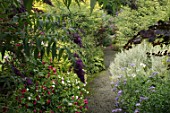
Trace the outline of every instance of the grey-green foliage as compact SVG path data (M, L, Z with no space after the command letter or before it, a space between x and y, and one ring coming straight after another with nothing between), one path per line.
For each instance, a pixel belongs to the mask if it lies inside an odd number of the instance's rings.
M138 74L139 71L143 70L142 73L142 74L147 75L149 74L147 74L150 70L155 71L160 73L164 73L167 69L165 65L166 60L167 58L166 56L160 57L153 56L149 57L148 58L146 52L154 53L152 52L156 53L162 50L170 50L170 47L165 46L162 48L158 46L156 47L152 47L152 45L145 42L129 50L121 51L120 53L116 54L116 56L114 60L110 65L110 71L114 79L116 78L124 75L133 76L133 74ZM144 69L146 66L148 70L144 70ZM134 68L135 66L135 70Z
M127 39L131 38L141 30L146 29L147 29L147 27L156 23L157 21L162 20L167 20L170 16L170 8L169 10L170 2L167 0L138 0L137 4L138 8L137 10L133 10L130 8L126 6L122 7L121 11L119 12L118 16L115 17L115 23L118 29L117 33L117 37L121 39L121 38L125 38Z

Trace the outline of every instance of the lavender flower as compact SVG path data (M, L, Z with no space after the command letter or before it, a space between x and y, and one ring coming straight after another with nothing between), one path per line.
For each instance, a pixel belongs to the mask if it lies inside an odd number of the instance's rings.
M117 108L112 110L113 113L120 112L123 110L121 108Z
M170 58L168 58L167 62L170 62Z
M31 79L27 77L26 80L26 84L28 85L32 85L33 83Z
M118 96L121 96L123 91L121 90L118 91Z
M156 87L152 86L148 89L151 90L156 89L154 88Z
M115 101L118 101L119 99L119 97L117 97L116 96Z
M158 73L159 72L154 72L148 77L151 78L155 77Z
M139 110L137 109L135 109L134 113L139 113Z
M148 97L145 97L141 96L140 98L140 102L147 100L148 100Z
M135 67L135 63L131 63L129 64L131 67Z
M136 103L136 106L140 106L141 104L140 103Z

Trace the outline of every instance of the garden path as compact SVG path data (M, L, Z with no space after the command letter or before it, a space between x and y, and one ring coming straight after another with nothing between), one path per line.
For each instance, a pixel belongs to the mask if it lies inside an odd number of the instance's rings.
M109 77L110 75L108 68L110 64L110 61L113 61L115 53L116 53L113 49L108 47L109 48L104 49L104 63L107 69L104 71L103 71L96 76L93 80L89 82L87 87L90 92L90 93L87 97L89 103L88 104L88 109L87 113L111 113L114 108L114 94L111 87L111 82Z

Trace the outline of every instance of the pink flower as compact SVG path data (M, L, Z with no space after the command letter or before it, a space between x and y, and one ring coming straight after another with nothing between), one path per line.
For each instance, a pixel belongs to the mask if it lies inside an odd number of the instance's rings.
M33 112L36 113L36 109L34 109Z
M52 103L51 102L48 98L47 103L48 104Z
M82 106L78 107L81 109L82 109Z
M74 100L74 96L72 96L72 100Z
M37 102L35 101L33 103L35 106Z
M25 88L21 90L22 95L23 94L27 91L26 90Z
M84 103L87 104L88 104L88 100L86 99L84 99Z
M87 109L88 109L88 106L84 107Z
M42 62L43 66L45 63L43 60Z
M20 46L23 45L19 43L14 45L18 47Z
M56 73L56 68L53 68L53 73Z
M40 35L44 35L45 33L44 32L40 32Z
M48 93L49 96L51 94L49 90Z
M52 70L54 68L51 66L52 65L48 66L48 69Z
M74 102L75 105L78 105L78 102Z

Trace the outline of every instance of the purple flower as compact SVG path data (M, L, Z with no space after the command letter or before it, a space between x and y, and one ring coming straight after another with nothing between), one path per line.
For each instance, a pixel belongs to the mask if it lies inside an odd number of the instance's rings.
M128 80L124 80L124 85L126 85L127 81Z
M145 97L141 96L140 98L140 102L147 100L148 100L148 97Z
M79 58L79 55L76 53L74 53L74 57Z
M31 79L27 77L26 80L26 84L28 85L32 85L33 83Z
M126 67L121 67L121 70L124 71L126 70Z
M119 82L118 80L115 84L115 87L118 87L119 86Z
M81 38L78 33L74 33L73 35L74 41L74 43L78 44L81 48L82 46L82 42Z
M168 58L167 62L170 62L170 58Z
M121 95L123 91L121 90L118 91L118 96L122 96Z
M79 58L80 59L76 60L76 69L81 69L85 66L84 65L81 59Z
M75 63L74 71L83 83L85 83L85 78L84 77L85 73L83 69L84 65L81 59L80 58L76 60L76 65Z
M141 104L140 103L136 103L136 106L140 106Z
M117 97L116 96L115 101L118 101L119 97Z
M139 113L139 110L137 109L135 109L134 113Z
M156 87L152 86L148 89L151 90L156 89L154 88Z
M134 67L136 65L134 63L130 63L130 66Z
M117 108L112 110L113 113L120 112L123 110L121 108Z
M12 70L15 74L15 75L19 76L23 78L25 77L13 64L12 66Z

